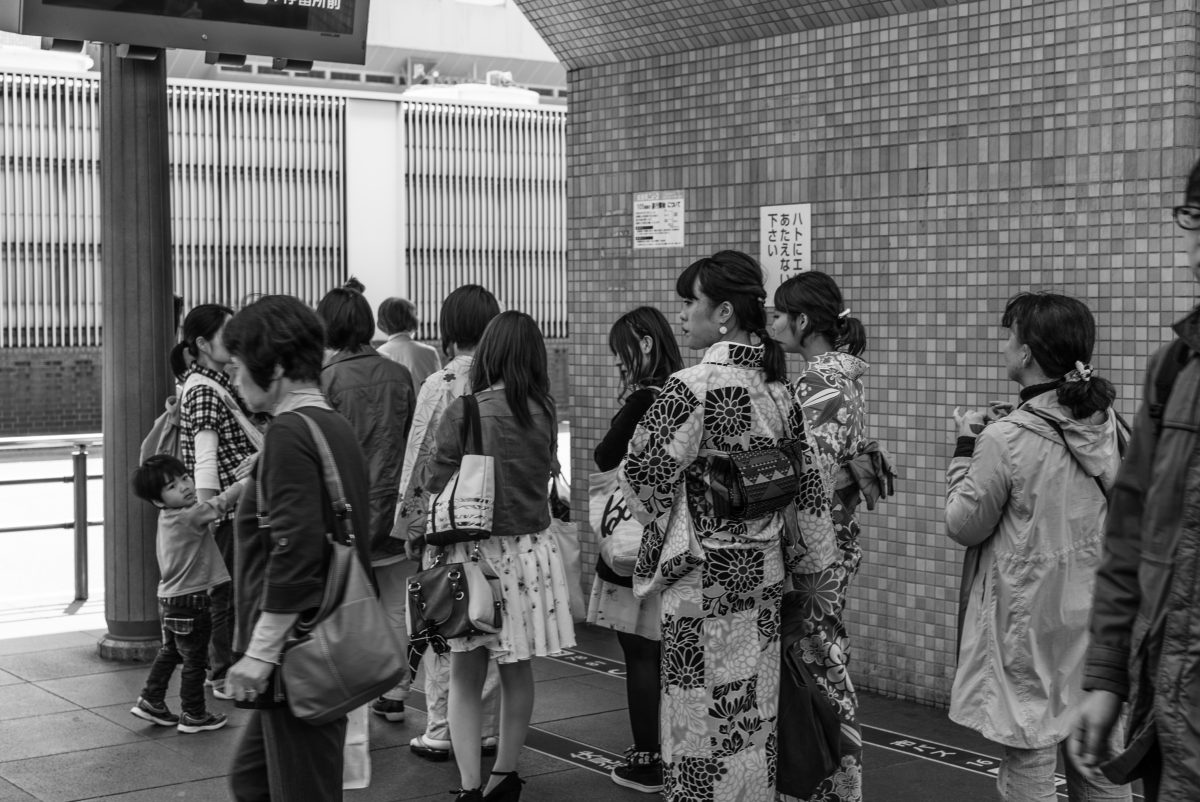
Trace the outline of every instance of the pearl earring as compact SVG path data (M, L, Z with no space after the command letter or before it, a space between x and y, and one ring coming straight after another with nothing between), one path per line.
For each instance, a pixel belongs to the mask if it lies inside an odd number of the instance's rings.
M728 329L726 325L721 325L718 330L721 335L725 335L728 333Z

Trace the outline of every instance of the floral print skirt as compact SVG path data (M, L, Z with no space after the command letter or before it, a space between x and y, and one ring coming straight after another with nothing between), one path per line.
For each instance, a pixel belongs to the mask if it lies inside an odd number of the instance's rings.
M594 581L587 612L587 623L619 632L636 635L654 641L661 640L661 597L656 593L644 599L636 597L631 588L615 584L596 576Z
M822 571L811 574L793 574L793 584L803 595L806 636L801 640L802 658L810 667L818 685L832 703L841 724L841 761L834 773L825 779L805 802L862 802L862 734L857 718L858 701L848 670L850 647L843 619L848 586L857 572L862 557L858 540L859 526L853 515L835 501L833 516L840 559ZM800 802L796 797L779 794L779 802Z
M447 549L446 562L469 561L477 546L484 573L498 577L502 612L502 624L499 633L448 639L451 650L464 652L485 646L498 663L512 663L537 657L557 655L574 646L576 641L569 601L568 581L556 541L550 530L538 533L515 536L498 536L472 543L455 544Z
M707 550L704 562L662 593L662 672L661 731L665 799L669 802L768 802L774 799L774 787L780 666L779 608L785 574L779 541Z

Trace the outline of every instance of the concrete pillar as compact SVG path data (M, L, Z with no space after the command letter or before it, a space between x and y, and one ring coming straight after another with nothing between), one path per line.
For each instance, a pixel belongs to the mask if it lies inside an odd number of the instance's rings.
M104 461L105 612L108 631L98 644L102 658L122 660L149 660L158 648L160 635L156 604L156 588L159 576L155 554L156 508L132 496L127 479L137 464L140 442L173 386L167 357L174 338L168 147L168 119L165 56L162 50L139 54L144 58L119 58L116 45L104 45L102 55L100 128L103 339L103 407Z

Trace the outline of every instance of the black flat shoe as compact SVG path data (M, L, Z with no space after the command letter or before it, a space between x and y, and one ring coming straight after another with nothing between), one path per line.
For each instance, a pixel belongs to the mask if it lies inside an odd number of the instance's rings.
M520 779L517 772L498 772L492 771L492 776L502 776L504 779L482 798L483 802L518 802L521 794L521 788L526 782Z

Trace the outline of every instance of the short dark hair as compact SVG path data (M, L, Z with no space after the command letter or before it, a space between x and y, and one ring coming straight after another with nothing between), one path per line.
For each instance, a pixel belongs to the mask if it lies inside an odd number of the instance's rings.
M161 503L163 489L169 484L177 479L188 476L189 472L183 462L172 456L165 454L159 454L150 457L132 472L130 483L132 490L137 497L151 503Z
M390 335L414 330L419 326L415 305L409 300L396 297L389 297L382 302L378 309L378 321L379 327L385 334Z
M242 309L226 325L224 340L227 349L242 362L254 382L265 391L269 389L276 365L281 366L284 376L294 381L319 383L324 356L324 331L321 320L313 310L294 297L283 295L265 295Z
M451 344L461 349L476 347L490 321L500 313L499 304L492 293L480 285L471 284L459 287L450 293L443 302L439 317L439 327L443 352L449 356Z
M326 346L335 350L353 350L369 345L374 334L375 326L374 316L368 302L360 292L343 287L332 290L321 299L316 310L325 327Z
M1108 380L1094 375L1087 381L1066 379L1066 375L1076 370L1075 362L1090 363L1095 342L1096 328L1093 314L1083 302L1068 296L1046 292L1032 293L1023 291L1008 301L1000 324L1015 334L1018 342L1029 347L1032 355L1044 373L1058 382L1057 395L1060 402L1069 409L1074 419L1082 419L1110 407L1116 395L1115 388Z

